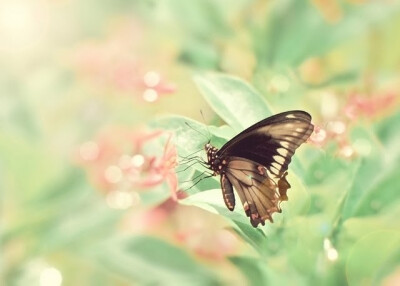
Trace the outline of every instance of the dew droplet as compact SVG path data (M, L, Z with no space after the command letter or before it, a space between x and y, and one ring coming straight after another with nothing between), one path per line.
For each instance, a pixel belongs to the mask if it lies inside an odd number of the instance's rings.
M327 257L330 261L334 261L338 259L338 253L336 249L334 248L330 248L332 249L327 250Z
M324 249L327 259L331 261L334 261L338 259L338 252L333 246L331 242L328 238L325 238L323 244Z

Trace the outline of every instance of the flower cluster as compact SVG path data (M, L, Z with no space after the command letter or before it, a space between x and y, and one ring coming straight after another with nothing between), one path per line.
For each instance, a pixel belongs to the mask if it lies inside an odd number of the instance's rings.
M85 164L92 180L99 188L104 190L112 196L116 196L119 192L132 194L138 191L150 189L165 182L167 183L171 191L171 197L176 201L177 177L174 169L177 163L176 156L176 149L172 142L172 134L164 131L153 131L149 132L143 131L132 133L125 130L113 130L105 133L97 141L89 141L81 145L79 151L80 160ZM118 197L111 197L111 202L114 200L118 201Z
M361 140L357 146L352 145L348 136L348 130L350 125L358 121L359 119L364 118L371 120L375 119L378 115L383 113L392 107L396 101L396 96L392 93L386 93L386 94L370 97L366 97L359 94L351 94L348 99L343 108L341 114L335 114L336 120L328 120L324 127L316 125L314 132L308 140L313 144L319 147L323 147L330 142L335 142L338 147L338 155L347 158L351 158L357 155L360 151L367 154L370 149L368 143Z
M345 115L351 120L355 120L362 116L369 118L373 118L375 117L384 111L390 108L395 103L396 99L396 95L393 93L387 93L382 95L371 97L366 97L359 94L352 94L349 99L344 109Z
M138 43L142 42L142 28L136 23L124 26L112 34L112 37L103 41L83 43L75 52L73 56L76 69L86 78L95 85L112 89L119 93L134 95L147 102L155 102L162 96L175 92L176 86L162 76L160 72L146 64L149 60L143 59L143 56L138 57L142 48ZM160 69L157 65L156 69Z

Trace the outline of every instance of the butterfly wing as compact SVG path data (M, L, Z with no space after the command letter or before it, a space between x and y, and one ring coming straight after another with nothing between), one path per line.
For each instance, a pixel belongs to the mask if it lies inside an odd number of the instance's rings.
M221 184L227 209L233 210L235 202L233 196L232 185L238 194L242 203L247 216L250 217L251 224L256 228L260 223L264 226L266 218L272 222L272 213L281 211L280 202L287 200L286 190L291 187L286 178L288 166L296 149L307 140L313 131L310 115L303 111L289 111L265 119L247 129L225 144L218 152L218 156L228 159L228 163L221 177Z
M264 226L266 218L272 222L273 222L272 215L275 212L281 212L280 202L287 200L286 191L290 186L286 179L286 173L281 177L279 177L269 173L265 167L253 161L237 157L232 157L225 172L220 178L224 178L225 188L229 184L231 190L233 186L238 194L244 208L246 215L250 218L251 224L256 228L260 222ZM232 207L232 200L226 200L229 198L225 194L224 198L226 204ZM227 207L231 210L234 209Z
M286 171L293 155L298 147L307 140L313 131L314 127L311 123L311 116L307 113L303 111L289 111L272 116L261 121L245 130L226 143L216 154L220 157L229 157L233 156L247 159L267 167L269 171L277 175L282 174Z

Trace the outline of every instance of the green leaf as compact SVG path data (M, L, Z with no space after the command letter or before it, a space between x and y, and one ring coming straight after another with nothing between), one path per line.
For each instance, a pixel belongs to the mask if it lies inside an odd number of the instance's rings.
M179 165L176 170L178 173L179 182L187 182L191 178L205 171L205 169L201 164L197 163L202 160L202 156L204 156L204 146L209 140L216 146L222 146L227 140L228 135L232 130L226 126L219 127L211 126L209 128L203 124L189 118L178 116L170 116L151 121L150 126L154 128L163 128L161 129L174 132L174 143L177 149L179 157ZM189 188L188 185L182 185L183 190ZM197 160L185 160L186 157L194 159L196 157Z
M268 255L267 250L266 243L268 243L269 242L265 239L267 238L265 234L261 229L255 228L248 222L250 221L244 222L242 222L238 220L234 220L233 230L245 241L255 249L258 254L262 257L266 255Z
M287 202L283 202L281 206L285 217L289 218L299 216L307 213L310 207L310 195L299 178L295 175L293 173L289 173L287 177L288 181L291 184L291 188L287 191L288 198L289 198ZM274 214L274 219L279 216L282 216L282 214Z
M377 213L382 211L392 204L398 204L400 199L399 191L400 189L400 168L398 168L387 171L389 172L384 172L384 176L380 177L380 178L360 200L357 208L354 213L356 215L370 215L374 213Z
M134 281L140 284L165 285L216 285L217 281L213 273L197 262L182 249L172 245L167 242L154 237L146 236L137 236L126 238L118 238L110 240L100 245L96 245L88 251L88 254L93 257L110 270L121 275L130 281ZM98 251L101 246L102 252Z
M169 198L171 194L171 192L168 185L167 185L165 181L164 183L157 186L155 186L150 189L144 189L142 190L136 189L140 197L140 201L142 205L149 206L154 206L159 204Z
M249 221L244 212L244 211L239 208L235 208L232 212L227 209L223 201L220 189L210 189L212 190L207 190L190 196L180 201L182 204L189 205L193 205L199 207L212 213L219 214L228 218L231 220L235 220L244 223L249 223Z
M253 257L233 256L228 258L243 274L246 278L248 282L247 286L248 285L256 286L261 285L268 285L268 281L264 270L267 265L263 265L261 261Z
M263 231L260 229L252 227L250 224L249 218L245 215L244 211L241 205L236 207L234 211L229 211L226 207L224 203L222 198L220 189L214 189L210 190L204 191L190 196L185 199L180 201L182 204L200 207L201 208L212 213L221 215L227 218L231 221L233 221L233 227L236 232L255 249L260 253L265 252L263 246L266 237Z
M197 150L203 149L205 143L209 140L207 127L203 124L189 118L181 116L169 116L152 121L149 125L154 128L159 128L164 130L171 131L175 133L174 140L175 145L178 149L178 153L182 156L186 156L193 152Z
M250 225L249 219L246 215L240 202L238 202L234 211L229 211L226 207L222 198L220 189L213 189L200 192L192 195L181 201L182 204L196 206L212 213L221 215L233 222L233 227L235 231L257 251L260 255L267 254L268 250L267 246L268 242L266 234L272 234L280 225L284 216L291 219L307 212L310 204L310 197L299 179L294 174L289 174L288 180L291 182L292 188L289 190L288 195L290 197L289 201L282 204L283 214L274 214L273 217L276 223L272 224L267 223L265 227L255 228Z
M53 178L59 178L62 173L67 169L64 163L61 159L56 160L54 157L49 156L49 151L47 147L32 141L27 141L24 137L11 135L2 133L0 136L0 167L2 172L12 185L12 193L8 187L5 192L6 196L9 191L11 196L17 198L20 203L25 203L35 199L37 195L42 195L44 189L48 189L52 182Z
M210 140L215 146L221 146L231 137L233 132L232 129L226 126L217 127L213 126L207 126L199 122L189 118L181 116L168 116L166 117L160 118L149 123L150 126L154 128L159 128L165 130L174 132L174 143L177 148L179 155L182 156L196 155L201 154L200 151L204 151L204 145ZM192 154L198 150L199 153Z
M73 247L78 249L87 247L87 243L92 243L107 234L109 229L112 229L121 218L125 212L111 209L105 204L103 199L93 196L89 196L74 205L70 205L70 209L63 209L62 212L54 213L52 218L39 234L38 251L43 252L51 251L63 247Z
M185 34L192 37L197 36L200 38L206 38L211 36L212 34L225 33L229 31L229 29L225 22L224 15L226 11L222 5L218 5L217 1L193 0L189 2L184 0L169 0L169 9L171 13L171 18L175 20L182 30L183 28L188 32Z
M375 126L376 133L380 141L383 145L384 149L384 153L386 166L393 168L397 167L391 164L398 165L400 160L400 148L398 148L400 140L400 112L395 112L393 115L386 118L380 122Z
M305 182L309 185L316 185L323 184L327 182L334 183L334 178L350 168L352 168L352 165L357 164L357 162L350 161L332 156L332 154L336 149L330 148L325 152L320 152L313 150L307 154L309 161L307 167L307 172L304 177ZM350 177L349 180L353 180L353 177Z
M238 132L263 119L271 115L272 113L266 102L264 100L249 84L236 77L235 77L222 74L210 73L205 75L197 76L194 79L197 86L203 96L216 113L227 123Z
M180 61L193 66L210 69L215 68L218 64L218 60L219 60L218 56L217 49L208 42L206 42L202 39L192 39L188 40L182 48L182 51L179 57Z
M359 167L354 177L354 180L343 209L343 219L362 214L366 215L374 213L377 209L381 208L382 203L393 201L399 198L395 190L398 183L396 180L399 165L398 161L400 152L388 152L382 148L367 128L360 128L352 130L353 141L364 142L370 147L371 151L367 156L361 158Z
M349 285L375 285L374 280L380 271L385 270L381 268L385 263L387 261L391 259L393 253L397 254L400 250L400 232L393 230L380 230L369 234L364 237L357 242L352 249L349 255L346 266L346 271Z
M370 26L379 24L398 13L400 5L397 2L392 5L382 5L378 3L370 3L362 5L344 5L345 15L334 24L329 23L311 1L304 1L290 0L288 1L278 1L274 2L270 9L271 13L267 19L265 27L261 27L253 34L254 44L259 64L269 67L274 66L296 66L309 57L318 56L327 52L347 41L354 39L360 39L370 31ZM367 53L364 46L359 46L360 53ZM301 33L299 33L299 27L301 27Z
M393 230L400 229L400 222L397 218L399 217L400 213L400 208L397 206L393 206L384 213L372 216L356 217L350 218L343 223L342 230L339 237L342 248L351 248L355 242L365 236L375 232L378 230L386 230L391 229Z

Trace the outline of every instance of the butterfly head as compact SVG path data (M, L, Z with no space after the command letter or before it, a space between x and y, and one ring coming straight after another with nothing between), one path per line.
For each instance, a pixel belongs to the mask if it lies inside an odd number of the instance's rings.
M217 153L218 149L213 146L209 143L208 143L204 146L207 156L208 163L209 163L213 160L214 160L218 157Z
M214 175L216 175L220 174L223 170L227 163L228 162L224 159L219 157L218 150L218 149L213 146L209 143L208 143L204 146L207 156L207 163L212 171L214 171Z

